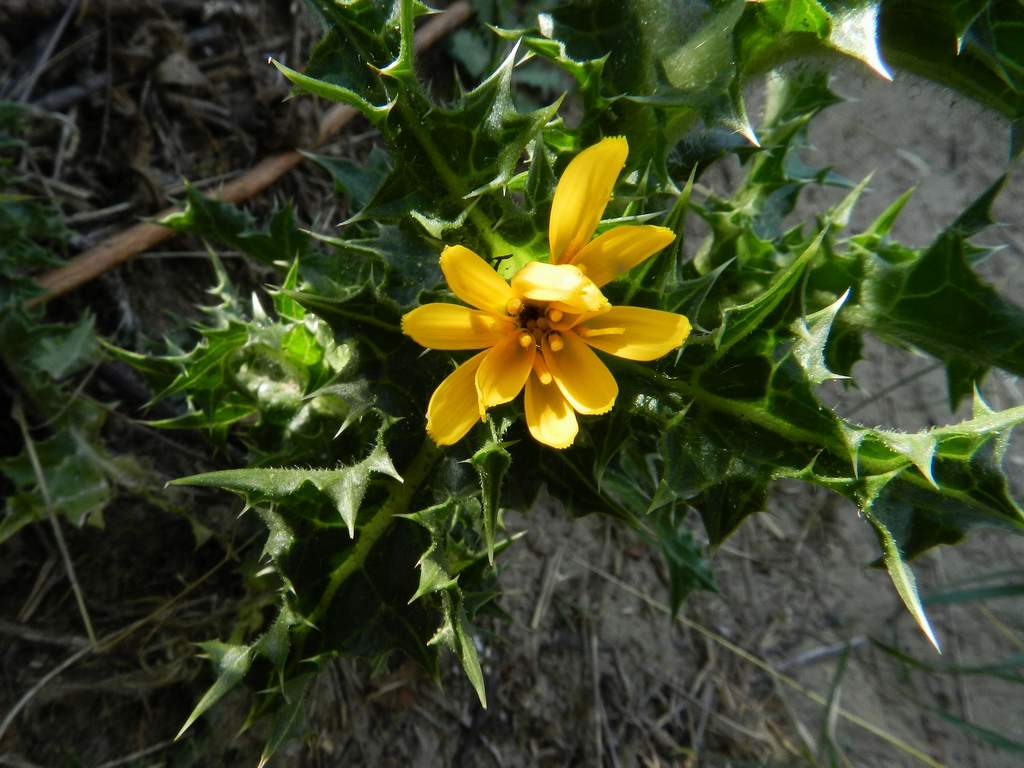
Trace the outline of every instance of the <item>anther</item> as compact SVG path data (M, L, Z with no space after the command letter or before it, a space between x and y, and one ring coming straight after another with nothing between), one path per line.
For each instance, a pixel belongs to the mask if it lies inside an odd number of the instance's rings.
M532 335L524 332L519 334L518 338L518 342L521 347L525 349L528 348L535 343L534 339Z
M523 303L519 298L513 297L507 301L505 309L507 314L513 316L517 315L523 310Z
M538 354L533 358L533 369L542 385L548 385L552 382L553 378L544 361L543 356Z
M557 323L561 321L565 314L559 309L550 308L547 310L547 314L548 320L552 323Z
M552 333L548 336L548 340L551 350L554 352L560 352L564 347L564 342L560 334Z

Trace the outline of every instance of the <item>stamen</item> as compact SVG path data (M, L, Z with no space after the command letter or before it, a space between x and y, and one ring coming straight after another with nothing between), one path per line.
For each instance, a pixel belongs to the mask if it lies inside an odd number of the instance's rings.
M549 308L547 311L547 315L548 319L551 323L557 323L561 321L564 316L564 314L561 310L553 308Z
M523 332L519 334L518 338L518 342L521 347L525 349L528 348L535 343L534 338L531 334Z
M564 341L559 333L552 333L548 335L548 340L551 350L554 352L560 352L564 347Z
M505 307L507 315L516 316L523 310L523 302L518 298L514 297L509 299Z
M542 355L538 354L533 358L533 369L542 385L548 385L552 382L553 378L544 361Z

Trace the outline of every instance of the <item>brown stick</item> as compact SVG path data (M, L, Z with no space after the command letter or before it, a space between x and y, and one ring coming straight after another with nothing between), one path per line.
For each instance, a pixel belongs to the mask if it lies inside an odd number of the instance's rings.
M110 237L73 258L64 266L44 274L36 280L45 292L25 302L27 307L39 305L72 290L174 235L174 231L154 223L140 223ZM265 158L240 177L226 184L210 196L224 201L236 203L252 198L305 159L299 151L291 150ZM415 34L415 48L417 52L425 50L466 21L473 12L469 0L457 0L442 13L428 20ZM322 145L359 113L349 105L334 105L322 119L315 148ZM172 207L159 212L155 217L162 218L180 211L181 207Z

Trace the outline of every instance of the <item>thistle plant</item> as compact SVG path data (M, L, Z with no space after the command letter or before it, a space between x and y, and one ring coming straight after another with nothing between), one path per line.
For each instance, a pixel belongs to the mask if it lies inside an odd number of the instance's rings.
M303 230L287 210L262 231L240 211L191 193L187 211L164 222L282 269L270 316L263 305L224 300L194 350L151 360L121 352L167 394L184 398L188 412L165 428L197 427L244 439L249 463L175 481L233 491L268 527L263 557L280 596L279 613L263 633L240 642L203 644L218 673L186 727L243 679L256 691L251 717L274 715L266 757L295 729L315 671L336 656L355 655L385 663L402 653L439 677L439 647L453 651L484 705L486 696L474 625L498 613L500 553L519 536L503 529L501 509L529 509L544 485L570 514L606 513L655 543L666 555L673 611L693 589L713 589L705 558L750 516L766 508L773 481L793 478L845 497L878 538L881 565L922 631L939 647L918 595L910 560L935 546L957 544L975 525L1024 532L1024 515L1000 467L1010 430L1024 419L1024 405L994 412L982 392L990 368L1024 374L1024 312L984 282L973 269L984 250L970 239L986 227L1004 176L924 249L904 246L890 236L906 195L865 228L851 232L851 213L869 186L801 162L808 122L838 100L818 56L847 57L889 77L879 45L879 4L782 0L748 3L597 2L556 7L525 28L485 32L504 58L474 86L442 100L422 83L413 64L413 21L426 10L414 1L345 3L311 1L325 34L303 71L275 62L297 91L356 107L379 133L380 142L361 164L314 155L356 212L336 233ZM822 387L856 386L854 366L869 334L899 348L921 350L946 366L950 407L971 400L968 418L912 434L863 425L824 405ZM1022 105L1015 84L993 85L994 58L967 33L996 12L985 3L969 20L913 8L960 40L969 69L931 67L932 74L1014 117ZM516 106L516 71L525 65L545 67L570 90L531 110ZM802 190L810 184L843 188L846 196L808 222L790 222ZM740 158L745 178L729 196L699 184L705 170L727 154ZM900 48L899 25L884 31L896 57L925 69L927 50ZM763 117L754 125L741 98L750 81L767 92ZM687 219L701 219L710 232L699 244L685 238ZM688 527L688 511L699 514L703 530Z

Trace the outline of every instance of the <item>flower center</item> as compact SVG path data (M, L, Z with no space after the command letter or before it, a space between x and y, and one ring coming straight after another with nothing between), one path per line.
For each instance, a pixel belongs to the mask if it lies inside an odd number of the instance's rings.
M518 328L517 332L519 343L525 350L532 344L539 352L545 339L547 339L550 351L557 352L565 346L560 331L564 330L565 313L561 310L549 306L547 302L524 302L518 299L512 299L506 311L516 320Z

